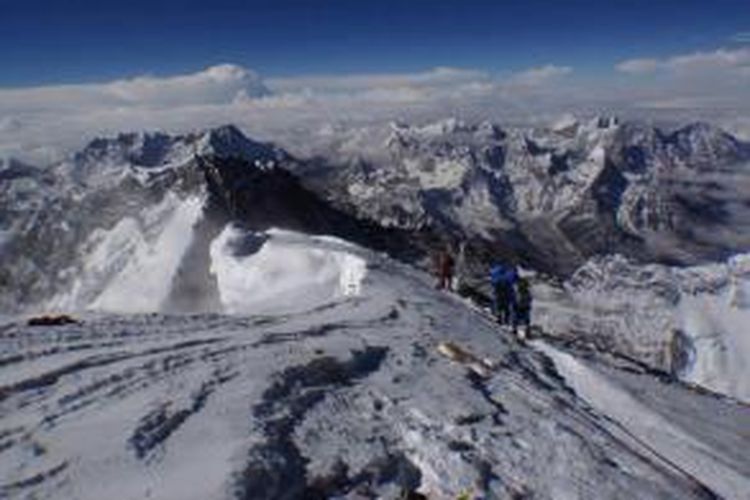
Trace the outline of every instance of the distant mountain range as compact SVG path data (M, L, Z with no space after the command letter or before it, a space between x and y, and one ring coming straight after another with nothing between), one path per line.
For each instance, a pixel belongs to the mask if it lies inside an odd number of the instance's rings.
M386 140L360 155L344 155L334 149L314 159L296 158L275 145L253 141L232 125L177 137L161 133L133 133L98 139L64 162L40 169L11 159L0 164L0 230L3 258L0 268L0 304L6 309L43 301L70 287L71 280L83 271L82 253L125 219L132 220L146 241L154 241L185 199L198 199L202 209L190 239L193 248L178 257L197 260L222 226L231 221L256 229L279 227L340 236L411 261L426 263L429 253L441 247L463 248L466 281L480 283L489 262L501 258L559 276L567 276L592 256L618 253L646 262L689 264L722 258L750 247L750 145L708 124L692 124L670 133L638 123L619 123L615 118L598 118L587 122L567 121L550 128L527 129L505 128L493 123L467 124L453 118L419 127L392 123ZM110 270L97 270L93 283L123 269L116 265ZM197 307L192 299L182 306ZM203 269L201 280L209 279Z
M330 199L384 225L409 228L433 227L462 241L492 241L498 251L512 254L515 259L555 273L568 273L592 255L619 252L647 261L690 263L725 257L750 245L750 214L747 194L750 190L750 145L708 124L692 124L670 133L638 123L619 123L615 118L599 118L586 122L566 122L557 127L533 129L504 129L493 123L471 124L448 120L421 127L394 124L389 137L375 153L341 159L334 152L319 172L307 174L318 190L326 192Z

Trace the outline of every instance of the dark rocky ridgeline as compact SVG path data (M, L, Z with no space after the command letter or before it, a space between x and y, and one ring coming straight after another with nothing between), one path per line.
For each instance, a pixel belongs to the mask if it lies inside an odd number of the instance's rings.
M248 159L233 157L200 156L196 158L190 168L192 172L202 178L208 196L202 219L195 225L192 245L185 256L173 284L171 295L165 308L174 311L215 311L219 305L214 277L210 273L210 245L228 223L234 224L247 230L260 232L273 228L292 230L310 234L334 236L380 251L384 251L396 258L411 262L420 262L426 253L426 245L419 244L430 240L427 235L396 229L383 228L370 221L364 220L334 207L316 194L302 185L297 177L285 168L278 166L260 168ZM260 240L256 250L262 245Z
M313 234L336 236L381 251L386 251L395 257L410 261L418 260L424 253L417 242L426 237L417 232L383 228L374 222L360 218L336 207L302 184L297 176L283 167L255 168L245 160L238 158L201 157L197 159L198 168L204 173L209 195L207 210L213 217L224 222L234 222L252 231L263 231L274 227Z

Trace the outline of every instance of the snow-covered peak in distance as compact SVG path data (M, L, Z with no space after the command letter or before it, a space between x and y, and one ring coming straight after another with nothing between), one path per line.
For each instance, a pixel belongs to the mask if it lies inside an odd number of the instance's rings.
M389 124L391 132L385 142L387 148L402 146L415 142L424 142L437 144L441 141L454 142L471 140L479 142L484 141L498 141L504 138L505 134L500 126L489 121L485 121L478 124L470 124L453 117L419 126L411 125L398 122L393 122Z
M78 163L117 163L142 167L160 167L168 164L177 165L184 163L196 156L213 156L225 158L239 158L251 160L273 160L284 156L281 150L271 145L254 141L248 138L234 125L225 125L200 132L174 136L159 132L140 132L120 134L113 138L98 138L93 140L79 153L75 154L74 161Z
M222 158L236 158L248 160L261 167L273 166L276 162L289 160L289 156L281 149L271 144L258 142L248 138L235 125L224 125L199 134L197 141L197 154L201 156L212 156Z
M668 141L684 158L692 158L694 162L699 162L707 166L718 161L746 161L750 156L750 144L744 143L723 130L709 124L701 122L697 122L681 128L670 135Z
M242 91L249 97L259 97L271 94L270 90L266 87L258 74L243 67L238 65L225 63L226 64L220 64L210 67L205 70L205 75L214 80L219 81L236 81L242 84Z
M260 168L270 168L290 159L289 155L274 145L254 141L248 138L235 125L226 125L200 132L194 132L182 135L171 135L161 132L145 132L123 133L111 138L98 138L93 140L80 152L74 155L72 159L56 167L57 171L64 175L69 173L75 181L90 184L119 178L132 173L142 174L185 165L200 157L231 158L245 160Z

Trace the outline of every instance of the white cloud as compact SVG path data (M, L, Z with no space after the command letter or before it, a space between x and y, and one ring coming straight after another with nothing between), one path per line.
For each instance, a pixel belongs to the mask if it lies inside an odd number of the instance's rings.
M659 61L655 59L645 58L640 59L633 59L624 61L616 65L616 70L623 73L636 74L642 74L651 73L657 70L660 65Z
M373 104L408 103L417 104L448 99L467 99L490 94L497 91L496 83L488 73L476 70L444 67L439 67L427 71L410 73L337 75L323 75L268 79L266 83L275 96L290 95L305 95L307 104L314 102L332 105L357 102Z
M467 110L484 109L485 104L515 98L532 88L543 88L545 83L570 72L569 68L550 66L528 70L499 79L478 70L443 67L411 73L310 76L262 80L253 72L235 65L224 64L191 74L163 77L147 76L94 84L63 85L15 89L0 89L0 155L17 155L25 158L38 157L45 161L55 156L55 151L69 152L80 148L93 137L131 130L153 129L180 132L231 122L264 139L277 140L294 129L314 126L327 121L368 123L376 121L459 114ZM520 97L505 106L506 110L523 101Z
M698 74L718 71L727 71L739 74L750 66L750 48L729 49L721 48L713 51L699 51L691 53L678 55L664 59L646 58L626 60L619 63L615 67L618 71L633 74L651 73L657 71L668 73Z
M534 88L539 87L559 78L569 74L573 71L571 67L565 66L547 65L537 68L533 68L513 74L508 79L506 83L508 87Z
M674 55L670 57L633 59L621 62L615 66L617 71L628 76L627 80L620 81L620 90L629 101L632 108L644 110L656 110L682 116L686 113L691 113L697 119L709 119L708 117L719 115L726 116L750 112L750 47L741 47L733 49L722 48Z
M201 103L224 103L232 101L239 96L256 97L268 94L268 91L255 73L236 65L224 64L211 67L204 71L198 73L167 78L141 77L130 80L118 81L104 86L104 90L128 103L166 106Z
M736 43L750 43L750 31L745 31L747 32L741 32L734 34L731 38L732 41Z
M691 54L676 56L669 59L665 62L666 68L675 71L700 72L710 71L718 69L740 69L750 65L750 48L731 49L720 49L710 52L696 52Z
M5 90L0 90L0 116L4 114L24 114L57 110L63 112L89 111L93 108L116 109L120 107L144 106L151 107L165 107L196 104L214 104L231 102L240 95L253 96L266 95L268 91L255 73L235 65L225 64L215 66L194 74L166 77L144 76L101 84L85 84L52 86Z
M364 126L390 120L424 121L451 116L467 119L493 119L525 124L541 116L570 111L583 113L656 110L663 112L693 113L698 120L714 109L749 110L750 86L742 75L750 76L750 48L734 50L721 49L660 59L638 59L622 62L610 79L589 80L574 75L571 67L552 64L497 76L478 70L444 67L412 73L306 76L261 80L255 73L239 66L220 65L192 74L163 77L148 76L103 83L0 90L0 155L16 155L28 160L45 161L79 149L93 137L135 130L162 130L178 133L232 122L257 139L278 141L288 149L307 142L324 123ZM659 78L636 78L649 70L657 74Z
M446 87L473 82L489 80L489 74L480 71L446 67L439 67L428 71L413 73L377 74L310 76L269 79L266 82L271 89L278 92L293 92L303 90L325 93L351 93L355 92L387 89L424 88Z

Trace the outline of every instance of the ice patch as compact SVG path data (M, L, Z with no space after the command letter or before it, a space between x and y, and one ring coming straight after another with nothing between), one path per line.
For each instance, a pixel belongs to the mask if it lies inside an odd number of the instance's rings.
M216 277L221 302L225 312L232 314L277 314L303 311L361 293L362 282L367 272L365 260L352 253L352 246L331 238L316 238L286 231L274 230L264 234L246 232L229 225L211 244L211 271Z
M746 328L750 323L750 310L737 306L738 296L743 295L750 282L745 281L736 284L720 295L701 295L683 298L680 304L680 317L682 321L682 329L692 341L696 355L693 365L684 375L684 380L701 385L714 391L733 396L744 401L750 401L750 331Z

